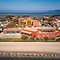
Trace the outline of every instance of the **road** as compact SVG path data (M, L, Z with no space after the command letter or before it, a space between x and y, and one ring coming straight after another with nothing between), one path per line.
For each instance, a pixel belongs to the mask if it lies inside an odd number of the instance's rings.
M30 57L34 58L32 57L39 58L52 58L57 59L55 58L60 59L60 43L58 42L0 42L0 57Z
M60 53L60 42L0 42L0 51L30 51L43 52L49 52L56 53Z

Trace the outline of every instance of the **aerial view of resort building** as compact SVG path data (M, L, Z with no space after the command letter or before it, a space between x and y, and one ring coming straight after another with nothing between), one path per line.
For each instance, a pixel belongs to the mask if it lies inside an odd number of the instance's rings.
M0 18L0 26L2 27L0 28L0 38L19 38L22 39L24 37L26 38L26 41L29 41L29 40L27 40L27 37L28 39L33 38L35 42L35 40L38 41L37 39L39 39L40 42L42 38L42 41L43 41L43 38L45 41L51 40L50 41L60 41L59 39L60 39L59 37L60 37L60 24L59 24L60 22L59 22L59 18L49 17L48 16L44 16L43 19L41 19L37 17L30 17L30 16L24 15L24 16L21 16L19 17L19 16L5 15L6 17L4 20L3 18ZM3 39L1 41L3 41ZM46 38L47 40L45 40ZM18 40L17 40L18 41ZM30 41L31 41L31 40Z

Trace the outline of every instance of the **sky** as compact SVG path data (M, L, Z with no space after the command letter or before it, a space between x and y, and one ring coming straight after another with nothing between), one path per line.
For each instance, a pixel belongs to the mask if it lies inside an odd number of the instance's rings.
M60 10L60 0L0 0L0 11L17 11L30 12L36 12L41 11L54 10Z

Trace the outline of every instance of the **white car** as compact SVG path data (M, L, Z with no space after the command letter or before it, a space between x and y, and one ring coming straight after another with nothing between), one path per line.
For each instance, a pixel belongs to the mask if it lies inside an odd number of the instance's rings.
M2 31L2 28L0 28L0 31Z
M60 27L58 27L58 30L60 30Z

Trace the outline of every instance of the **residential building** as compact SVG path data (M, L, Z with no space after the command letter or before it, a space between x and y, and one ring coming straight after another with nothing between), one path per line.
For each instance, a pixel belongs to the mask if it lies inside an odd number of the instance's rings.
M37 20L33 20L32 24L34 27L38 27L40 22Z
M19 22L20 26L24 27L28 26L29 27L35 26L35 27L39 26L39 22L40 23L38 20L34 20L30 17L26 18L19 18Z

